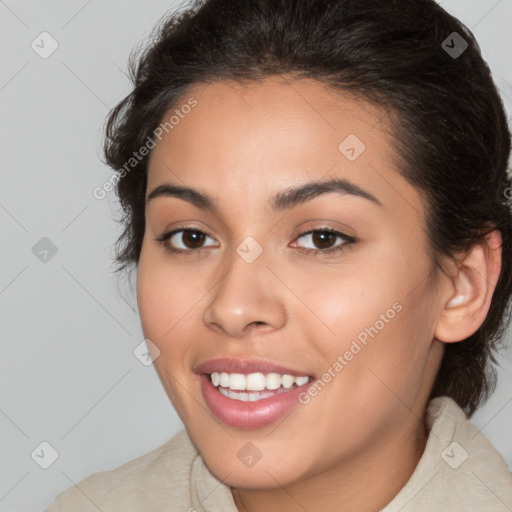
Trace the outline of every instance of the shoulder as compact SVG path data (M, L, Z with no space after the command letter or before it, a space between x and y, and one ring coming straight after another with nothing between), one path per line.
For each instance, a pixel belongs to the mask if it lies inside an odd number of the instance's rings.
M494 512L512 510L512 475L504 459L479 430L467 417L463 410L451 398L445 397L434 398L429 404L426 413L426 423L429 430L429 436L425 450L414 472L405 486L390 504L384 508L381 512L394 512L400 510L404 512L419 512L435 510L449 510L455 512L474 512L482 510Z
M444 441L439 447L443 464L444 486L454 494L456 493L460 502L464 506L463 510L481 510L504 511L512 509L512 475L504 459L478 428L467 417L463 410L452 400L447 398L434 401L433 408L439 407L441 412L438 422L438 437Z
M192 465L198 455L184 428L163 445L114 469L93 474L57 496L56 501L44 512L84 512L102 510L113 512L144 510L161 511L186 510L190 501L190 476ZM173 508L169 508L172 503Z

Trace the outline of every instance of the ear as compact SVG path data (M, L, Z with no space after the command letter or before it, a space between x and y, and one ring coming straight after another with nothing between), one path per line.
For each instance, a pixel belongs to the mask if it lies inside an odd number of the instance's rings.
M462 341L475 333L484 321L489 310L492 297L501 271L502 239L500 231L494 230L486 237L485 242L474 245L455 266L450 275L446 276L446 285L441 287L442 291L440 297L442 307L434 333L435 338L446 343Z

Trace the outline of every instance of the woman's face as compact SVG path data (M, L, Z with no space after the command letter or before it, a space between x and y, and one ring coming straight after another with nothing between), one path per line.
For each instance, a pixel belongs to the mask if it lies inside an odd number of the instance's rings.
M138 270L138 302L144 334L161 351L154 364L171 401L210 471L230 486L257 489L271 488L306 479L332 468L357 467L357 463L399 453L401 448L422 437L421 417L441 356L440 343L432 339L440 306L428 256L423 204L419 193L400 176L395 168L383 113L358 100L330 91L316 80L287 81L270 78L261 83L241 86L226 82L196 85L164 120L177 113L153 151L149 164L145 232Z

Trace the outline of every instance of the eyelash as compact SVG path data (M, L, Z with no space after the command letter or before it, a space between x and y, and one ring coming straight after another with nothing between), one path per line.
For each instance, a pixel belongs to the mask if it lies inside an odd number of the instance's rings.
M317 255L331 255L339 253L345 250L350 245L356 242L356 239L339 231L327 227L323 228L312 229L299 234L297 239L313 233L322 232L320 233L327 232L343 239L344 243L340 245L327 249L312 249L301 247L294 247L302 253ZM172 231L164 233L154 239L165 248L164 249L172 254L184 254L189 253L191 254L210 250L207 248L201 248L184 250L171 247L168 243L168 240L177 233L189 231L203 234L213 239L209 232L200 229L183 227Z

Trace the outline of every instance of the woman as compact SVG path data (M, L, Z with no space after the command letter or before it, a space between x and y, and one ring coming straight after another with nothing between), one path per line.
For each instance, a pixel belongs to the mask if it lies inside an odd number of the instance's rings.
M471 32L431 0L322 0L209 0L166 18L133 68L134 90L108 117L105 160L118 174L117 190L124 212L125 230L119 242L119 268L137 268L137 296L143 330L158 374L185 428L165 445L112 471L94 474L58 497L50 510L157 511L264 511L335 510L352 511L511 510L512 477L503 459L468 419L493 389L492 357L505 325L512 288L512 224L506 168L511 143L503 106Z

